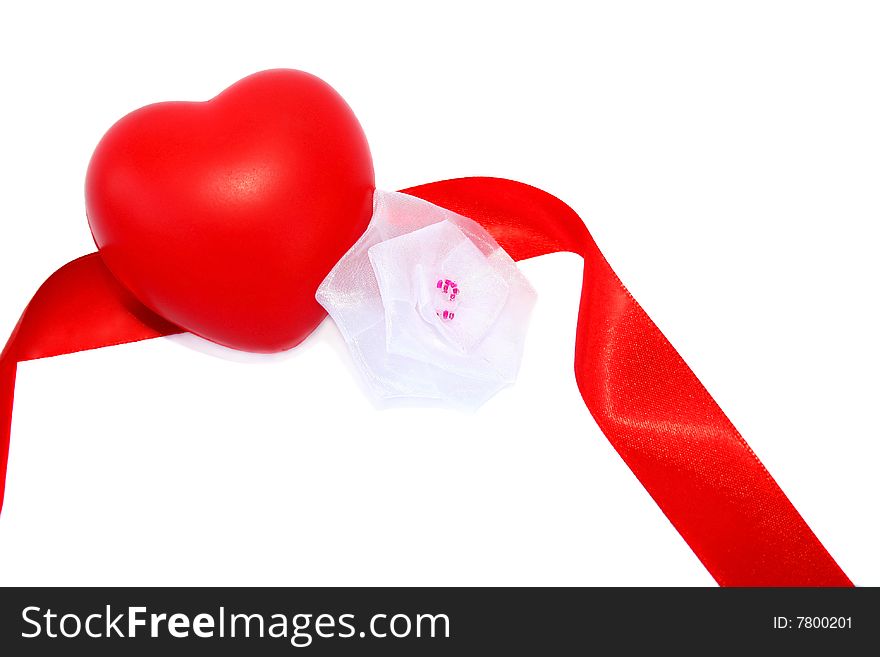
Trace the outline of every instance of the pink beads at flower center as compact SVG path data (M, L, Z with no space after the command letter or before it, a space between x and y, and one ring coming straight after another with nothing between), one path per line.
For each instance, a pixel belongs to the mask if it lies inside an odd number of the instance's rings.
M456 282L449 279L441 279L437 279L436 287L446 305L452 307L440 308L436 310L437 315L446 321L450 321L454 319L455 315L454 308L454 303L460 292Z

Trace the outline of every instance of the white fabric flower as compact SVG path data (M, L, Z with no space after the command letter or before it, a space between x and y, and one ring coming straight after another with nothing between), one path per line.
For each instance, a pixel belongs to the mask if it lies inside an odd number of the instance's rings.
M407 194L375 191L373 216L367 231L330 272L317 291L316 298L336 322L371 390L380 398L428 398L468 407L478 406L516 378L535 292L508 255L477 222Z

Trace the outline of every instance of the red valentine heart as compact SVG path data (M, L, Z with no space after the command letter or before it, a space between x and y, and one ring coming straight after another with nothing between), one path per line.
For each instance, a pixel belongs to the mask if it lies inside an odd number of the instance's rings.
M301 342L325 316L313 295L323 278L366 228L371 217L374 174L368 145L360 124L347 104L330 86L312 75L292 70L270 70L247 77L209 101L156 103L131 113L115 124L100 141L89 165L86 183L87 215L94 239L108 268L142 303L178 326L223 345L251 351L269 352L287 349Z

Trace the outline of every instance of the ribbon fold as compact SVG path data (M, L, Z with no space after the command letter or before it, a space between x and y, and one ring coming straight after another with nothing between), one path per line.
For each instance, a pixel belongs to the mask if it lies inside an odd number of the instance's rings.
M401 190L479 222L515 260L561 251L577 252L585 261L575 349L575 374L580 393L601 430L714 578L721 586L852 586L846 576L688 366L615 275L578 215L559 199L539 189L510 180L478 177L442 181ZM98 254L90 254L63 266L40 288L24 312L0 358L0 507L3 499L16 369L19 362L179 333L183 331L145 308L111 276Z

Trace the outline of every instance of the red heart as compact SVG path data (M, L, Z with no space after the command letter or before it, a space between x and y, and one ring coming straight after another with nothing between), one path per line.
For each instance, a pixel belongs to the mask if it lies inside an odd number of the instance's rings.
M87 214L94 239L108 268L141 302L171 322L208 339L233 348L264 352L284 350L301 342L325 316L314 297L318 284L369 224L374 183L372 160L364 133L348 105L329 85L309 74L291 70L272 70L249 76L207 102L164 102L139 109L117 122L101 140L91 160L86 179Z

